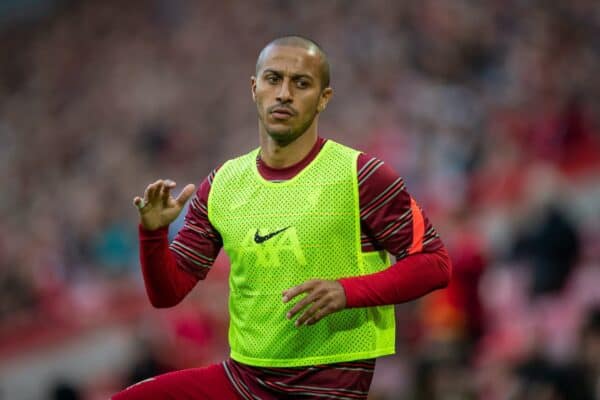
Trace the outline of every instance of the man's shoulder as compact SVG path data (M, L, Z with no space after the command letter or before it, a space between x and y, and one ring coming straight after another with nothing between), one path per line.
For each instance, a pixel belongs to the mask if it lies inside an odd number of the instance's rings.
M357 147L336 141L332 139L325 139L325 142L338 149L353 152L358 153L358 160L359 164L361 163L365 163L371 160L381 161L379 158L368 153Z
M213 170L210 184L213 186L215 181L228 182L241 176L248 176L247 174L252 173L252 168L255 167L257 158L259 153L259 147L249 152L229 159L223 163L217 168Z
M242 164L246 165L247 164L253 164L258 156L260 148L256 148L247 152L233 157L228 159L224 162L223 162L219 168L214 171L219 171L224 170L233 166L238 166Z
M341 155L344 154L354 158L361 155L362 151L345 144L336 141L331 139L326 139L323 144L323 148L328 150L329 152L336 153Z
M355 152L360 152L360 150L358 150L349 145L342 143L332 139L324 139L324 145L328 145L328 146Z

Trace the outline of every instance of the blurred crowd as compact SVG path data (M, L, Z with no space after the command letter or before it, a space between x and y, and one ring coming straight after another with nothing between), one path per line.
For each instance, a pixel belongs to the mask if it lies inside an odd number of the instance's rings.
M449 247L455 268L451 286L398 309L398 356L379 360L371 399L600 400L600 154L600 2L595 0L549 1L538 0L306 1L261 0L254 2L227 0L216 3L190 0L62 1L42 18L0 28L0 322L0 341L15 343L28 332L67 326L74 332L86 326L113 320L120 311L135 331L152 331L142 356L111 380L117 388L161 371L192 366L226 355L227 302L212 300L226 295L227 264L222 259L188 302L161 321L149 317L137 259L137 215L130 201L157 178L172 178L181 186L199 182L218 164L257 145L256 116L249 89L257 54L264 44L280 34L299 33L314 39L330 54L334 98L321 120L320 134L378 156L400 172ZM50 398L96 399L88 381L57 385ZM124 313L122 304L140 304Z

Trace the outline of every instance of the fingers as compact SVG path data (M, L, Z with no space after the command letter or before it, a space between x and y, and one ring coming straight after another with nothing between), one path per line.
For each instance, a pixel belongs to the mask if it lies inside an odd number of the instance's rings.
M316 281L308 281L306 282L286 290L283 292L283 296L282 301L285 303L302 293L309 291L312 288Z
M164 180L160 186L159 190L158 191L158 196L163 205L163 206L167 206L170 195L170 191L176 186L175 182L171 180Z
M346 305L346 299L343 287L338 281L332 280L311 280L283 292L283 303L287 302L296 296L303 293L308 293L305 297L296 303L286 315L286 319L290 319L303 310L305 310L295 323L297 327L304 325L312 325L331 313L344 309Z
M195 192L195 185L191 184L189 184L184 187L182 191L176 199L175 201L182 207Z
M171 200L171 190L176 186L175 182L169 179L164 180L160 179L147 186L145 190L143 198L138 196L133 199L133 204L141 211L146 205L151 204L155 206L162 204L163 207L168 207ZM195 185L191 184L187 184L184 188L175 201L179 207L183 207L188 200L195 192Z
M311 303L315 300L315 294L313 293L314 294L310 294L297 303L286 315L286 318L289 319L293 318L296 314L306 306Z
M304 324L307 325L312 325L316 323L326 316L336 311L336 309L329 305L326 306L322 308L321 308L315 312L312 316L308 318Z
M155 203L157 200L157 193L162 185L162 180L159 179L153 183L148 186L145 191L144 198L145 202L148 203Z
M139 210L143 209L145 205L145 201L141 197L137 196L133 199L133 205Z
M308 321L315 321L311 323L317 322L317 313L318 313L325 309L327 303L327 299L321 298L313 303L311 307L306 310L295 322L295 326L300 326L304 324L308 324Z
M306 282L291 288L284 291L282 301L286 303L295 297L303 293L310 292L313 288L317 281L308 281ZM307 305L311 303L315 300L315 293L311 293L296 304L292 308L286 315L286 319L291 319L301 310Z
M170 190L175 187L176 183L173 181L168 179L164 180L160 179L147 186L144 194L144 198L141 200L142 204L146 204L150 203L155 204L159 202L166 204L169 198L170 194ZM134 199L134 204L139 207L140 202L138 199L136 203L136 199Z

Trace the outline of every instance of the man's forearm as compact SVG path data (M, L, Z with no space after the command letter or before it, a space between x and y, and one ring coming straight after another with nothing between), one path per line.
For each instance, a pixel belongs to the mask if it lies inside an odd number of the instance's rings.
M451 273L451 262L445 248L442 247L434 252L413 254L400 260L385 270L368 275L340 279L346 295L346 307L351 308L403 303L416 299L436 289L447 286Z
M155 307L159 308L170 307L176 305L188 294L198 281L198 278L184 271L178 267L176 259L169 249L168 236L168 227L158 229L154 231L148 231L139 226L140 259L146 290L151 303Z

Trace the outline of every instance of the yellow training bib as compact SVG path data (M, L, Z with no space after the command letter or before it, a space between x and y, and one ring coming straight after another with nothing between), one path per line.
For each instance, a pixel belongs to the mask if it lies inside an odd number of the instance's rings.
M208 201L209 220L222 236L224 248L231 261L229 310L230 314L229 340L232 359L252 366L293 367L365 359L394 353L395 325L393 306L348 309L329 315L314 325L297 328L284 317L293 305L282 303L282 291L311 279L335 279L372 273L389 267L389 258L385 252L362 253L360 241L360 223L357 172L357 159L359 152L329 140L311 163L292 179L282 182L269 182L260 176L256 163L258 150L227 162L219 169L214 178Z

